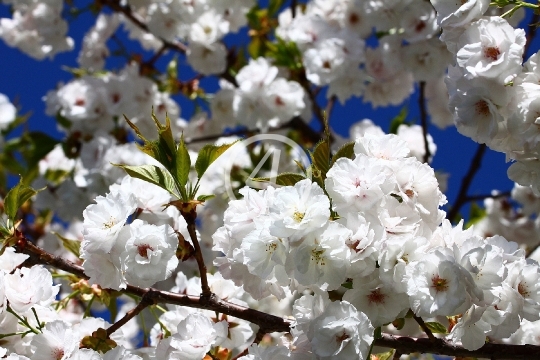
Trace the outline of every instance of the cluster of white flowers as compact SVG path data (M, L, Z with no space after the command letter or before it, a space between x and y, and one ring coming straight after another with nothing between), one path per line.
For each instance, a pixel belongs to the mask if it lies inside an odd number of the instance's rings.
M441 38L454 58L454 65L449 67L446 82L450 96L449 106L452 110L458 131L480 143L484 143L494 150L506 153L508 159L518 160L508 169L508 174L511 179L524 186L531 186L535 194L540 194L538 178L538 167L540 155L538 144L539 135L537 122L538 116L538 52L532 56L522 65L526 41L525 30L518 28L516 29L507 20L497 16L487 16L489 1L480 0L451 4L444 1L431 1L437 11L437 20L443 30Z
M484 239L458 226L453 229L439 208L445 202L432 169L409 155L406 143L393 135L376 136L368 133L355 141L355 159L339 158L328 171L325 183L326 193L315 183L307 179L291 186L257 192L248 188L243 190L244 199L231 202L225 214L225 225L214 234L215 248L226 255L214 261L225 278L229 278L257 299L271 294L282 298L286 296L285 287L295 290L327 291L339 289L346 281L352 282L352 288L344 293L342 302L331 305L327 301L304 298L297 301L295 308L311 309L308 315L297 315L296 337L307 336L313 352L322 358L326 356L340 356L344 359L364 346L361 339L349 331L348 318L377 327L404 316L410 307L417 316L426 317L463 315L449 336L471 350L483 346L486 336L495 339L507 338L518 329L522 320L536 321L540 319L540 289L537 283L540 273L537 263L526 259L523 249L499 236ZM349 338L351 343L336 343L321 349L318 344L330 341L319 338L339 339L338 333L343 333L342 341ZM310 301L320 305L301 305L303 301ZM371 325L360 318L365 315ZM320 329L329 326L328 332Z
M63 2L60 0L53 0L44 2L38 1L13 0L15 1L5 1L12 6L13 12L12 18L0 18L0 38L4 40L9 46L16 47L28 55L39 60L43 59L47 57L52 58L56 53L72 50L74 46L74 42L72 38L66 36L68 28L67 22L62 18L61 14L63 7Z
M370 2L341 0L324 1L320 0L308 3L305 10L298 8L293 19L291 9L282 12L279 17L280 24L275 33L285 40L294 42L301 52L307 78L313 83L320 86L329 85L327 96L336 96L342 103L352 96L364 96L364 100L371 103L375 106L398 105L411 94L415 80L433 82L442 77L450 55L434 36L438 30L435 11L431 5L421 1L374 1ZM364 40L371 36L374 31L381 35L377 48L366 48ZM433 120L441 122L440 118Z
M170 277L177 268L179 261L176 255L179 244L179 237L190 240L186 222L174 206L163 210L164 205L170 202L170 194L157 186L126 176L120 184L111 186L110 191L105 197L100 196L96 198L96 204L89 205L83 213L83 240L81 246L81 257L84 261L83 266L92 283L96 283L105 288L120 289L125 288L127 284L143 287L149 287ZM128 220L133 217L137 218L129 223Z
M231 126L237 123L248 126L255 124L260 127L277 126L289 120L295 116L304 115L303 118L307 119L311 118L307 96L299 83L295 81L289 81L279 75L279 69L268 60L262 57L255 60L250 60L249 64L242 68L236 76L238 88L225 81L220 82L222 89L215 96L212 102L212 115L214 120L224 126Z
M258 4L252 0L128 0L117 3L124 13L101 13L82 41L78 61L82 74L46 95L47 114L58 119L59 126L70 138L39 161L34 187L51 185L32 199L33 211L49 210L71 226L66 230L57 224L49 226L67 239L80 239L80 256L70 255L74 262L80 261L89 280L73 284L74 292L68 293L43 265L21 266L27 257L7 247L0 260L0 358L85 360L204 359L210 351L215 358L264 359L368 359L376 330L408 315L449 320L447 339L474 351L486 342L539 343L540 305L540 251L526 256L540 241L540 84L540 51L523 63L526 39L524 30L515 28L516 14L507 21L492 12L488 0L445 1L389 0L314 0L293 10L288 6L280 13L264 15L276 32L263 39L271 49L287 46L299 55L293 70L277 64L277 59L259 57L232 71L224 38L247 24L246 14ZM136 149L123 118L124 114L148 138L156 138L152 112L160 119L170 117L173 136L191 137L240 125L262 129L280 126L297 117L309 121L320 90L344 103L352 96L361 96L374 107L400 104L413 93L416 82L421 82L432 123L441 128L454 122L461 133L516 160L508 174L517 184L511 198L522 206L517 210L503 197L485 200L486 216L472 227L452 226L441 207L447 202L434 171L429 165L438 147L420 125L400 125L391 136L367 119L354 124L349 131L354 142L353 155L332 159L329 170L291 186L241 189L242 199L225 202L224 168L249 169L264 146L216 160L197 183L198 195L218 195L196 209L202 256L209 268L208 285L216 298L290 319L292 324L289 335L255 344L256 327L244 320L211 311L168 305L149 332L149 348L132 351L129 336L141 330L133 322L110 336L119 346L105 354L84 348L83 339L110 323L91 317L69 298L88 295L79 288L98 294L134 286L145 288L158 286L178 294L199 296L202 278L187 276L198 272L194 259L180 263L193 244L185 221L168 191L129 176L113 164L159 165ZM167 92L159 91L160 78L149 78L133 63L115 73L104 70L109 51L107 42L121 24L145 49L160 50L155 59L186 41L185 61L198 73L194 84L207 75L220 74L220 91L206 98L212 121L203 110L188 125L180 116L180 108ZM73 48L59 1L7 0L13 10L13 19L0 19L0 39L40 60ZM15 119L18 110L0 93L0 130L6 130ZM297 153L293 151L278 160L289 170ZM36 239L52 252L60 251L46 243L52 235ZM334 153L346 140L335 136ZM128 301L119 312L123 315L135 305ZM296 162L294 168L308 168L311 164ZM252 30L251 40L263 40ZM217 144L237 140L221 138Z
M147 26L152 34L145 33L131 23L129 19L124 18L123 22L130 32L130 37L137 39L147 48L159 48L162 39L168 41L187 40L189 44L187 55L188 63L197 71L203 74L218 74L224 72L226 68L227 49L221 41L228 33L237 31L248 22L245 15L254 4L254 0L221 0L199 1L174 0L161 2L143 1L127 1L132 9Z
M139 68L135 65L129 65L118 74L108 73L102 76L84 76L71 81L58 89L49 91L45 99L47 107L46 112L50 117L59 115L71 122L69 132L80 132L85 135L111 131L115 125L125 129L127 125L123 119L123 115L127 116L130 120L138 126L142 133L150 137L155 137L155 125L151 119L152 109L158 118L163 119L167 113L173 124L179 123L180 109L177 103L166 93L158 91L156 84L148 78L139 75Z

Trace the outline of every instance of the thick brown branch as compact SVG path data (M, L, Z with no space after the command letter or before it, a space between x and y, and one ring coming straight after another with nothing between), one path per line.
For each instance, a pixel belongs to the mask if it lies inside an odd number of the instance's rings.
M383 334L381 339L375 339L375 345L383 347L392 348L403 354L407 354L417 352L452 356L459 357L472 357L498 359L536 359L540 358L540 346L530 345L521 345L499 344L488 343L478 350L470 351L460 346L455 345L442 339L438 339L434 342L426 338L415 338L396 336Z
M136 295L142 298L146 296L146 300L155 303L166 303L208 310L236 317L258 325L261 328L268 332L289 332L291 323L289 321L279 317L231 303L220 299L213 294L207 298L196 296L184 295L153 289L144 289L129 285L122 292L129 294ZM29 241L22 239L15 247L17 252L29 255L30 257L27 261L37 264L49 265L61 270L68 272L84 279L89 279L82 267L68 260L55 256L36 246Z

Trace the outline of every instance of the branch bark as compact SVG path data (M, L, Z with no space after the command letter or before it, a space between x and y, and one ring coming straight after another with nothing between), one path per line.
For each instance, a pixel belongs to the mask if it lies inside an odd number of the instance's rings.
M477 350L471 351L459 346L453 344L442 339L438 339L434 342L427 338L415 338L383 334L381 338L375 340L374 345L382 347L393 348L402 354L408 354L417 352L460 357L472 357L496 359L536 359L540 358L540 346L530 345L522 345L500 344L489 343Z
M468 171L462 181L459 191L458 195L451 208L447 215L447 219L451 221L455 221L461 207L466 203L468 198L467 194L473 179L476 174L480 168L482 159L488 147L484 144L480 144L470 164Z

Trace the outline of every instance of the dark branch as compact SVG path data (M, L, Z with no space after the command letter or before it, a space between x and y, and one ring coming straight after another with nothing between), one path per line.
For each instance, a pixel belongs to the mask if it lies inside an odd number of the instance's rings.
M154 289L144 289L129 285L122 292L138 296L152 303L166 303L208 310L236 317L255 324L265 331L270 332L286 332L290 331L291 321L279 317L231 303L220 299L214 294L209 297L203 297L187 295L183 295ZM16 251L20 253L24 253L30 256L26 263L35 264L43 264L52 266L56 268L73 274L83 279L89 279L82 267L70 261L51 254L33 244L25 239L21 239L15 247Z
M487 147L485 144L480 144L470 164L468 171L463 179L456 199L447 215L447 219L451 221L455 221L458 214L462 206L466 203L468 198L467 194L475 175L480 168L482 159L486 151Z
M414 320L416 321L427 336L430 341L435 342L437 341L437 339L432 332L427 326L421 317L419 317L415 315L413 315Z
M423 135L424 142L425 152L423 160L424 163L429 163L431 156L428 139L428 127L427 116L425 96L425 82L421 81L419 84L420 89L419 90L419 106L421 123Z
M417 352L444 355L459 357L470 358L513 359L536 359L540 358L540 346L530 345L522 345L500 344L488 343L478 350L470 351L460 346L455 345L442 339L438 339L434 342L426 338L413 338L383 334L381 338L375 340L374 344L378 346L396 349L399 353L406 354Z

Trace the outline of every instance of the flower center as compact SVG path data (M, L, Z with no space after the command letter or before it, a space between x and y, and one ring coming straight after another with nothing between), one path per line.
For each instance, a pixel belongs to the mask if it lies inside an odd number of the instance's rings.
M349 336L347 333L344 332L340 335L336 335L336 341L339 343L341 343L350 337Z
M496 47L488 47L483 50L484 57L485 57L492 60L493 61L497 60L499 55L500 55L500 50Z
M484 100L479 100L475 105L475 109L477 113L477 114L482 115L484 116L489 115L490 111L489 112L489 107L488 103Z
M140 256L146 258L148 257L148 250L154 251L152 250L154 250L151 246L147 244L145 244L137 246L137 251Z
M522 282L520 282L518 286L518 292L524 297L528 297L530 293L529 294L528 286Z
M315 262L316 264L321 265L325 265L325 260L324 255L323 257L325 251L322 249L313 249L312 251L311 260Z
M436 276L432 277L432 288L434 288L438 294L438 292L443 292L447 290L448 290L448 280L443 278L440 278L439 275L434 275Z
M116 223L117 222L115 218L111 216L108 221L103 224L103 226L105 229L109 229L113 227Z
M303 219L305 215L305 214L298 211L295 211L293 215L293 219L297 222L301 222Z
M385 299L386 295L382 293L380 288L378 288L374 290L368 295L367 296L369 303L383 304L385 301Z

